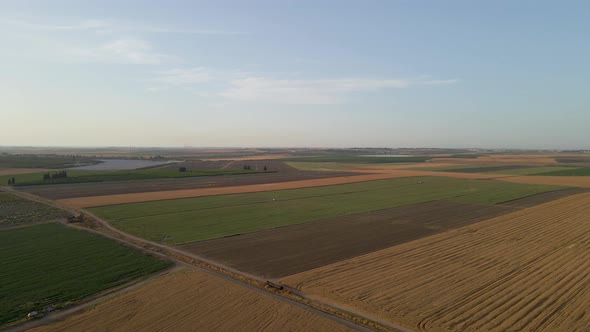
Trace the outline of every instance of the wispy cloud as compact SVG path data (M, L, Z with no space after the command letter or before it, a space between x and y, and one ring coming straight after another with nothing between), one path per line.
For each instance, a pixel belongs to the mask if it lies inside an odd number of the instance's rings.
M213 79L212 75L206 68L200 67L194 68L178 68L161 71L157 72L157 77L151 80L152 82L164 84L169 85L183 86L197 84L207 82Z
M157 65L176 60L174 56L156 52L153 48L150 43L142 39L136 38L130 39L118 39L96 46L74 46L65 48L63 51L75 61L89 62L110 63L145 65Z
M230 88L220 94L225 98L243 101L288 104L337 104L345 101L347 95L352 93L373 91L385 89L397 89L404 88L414 85L437 84L454 84L458 80L427 80L385 79L342 79L320 80L286 80L257 77L242 78L230 81Z
M63 32L72 31L92 31L102 34L120 32L170 33L212 35L241 35L246 33L237 31L213 29L200 29L182 28L166 26L150 25L139 23L133 23L110 19L93 19L83 20L66 24L57 24L45 22L39 22L28 19L0 18L0 25L9 26L14 28L43 31L59 31Z

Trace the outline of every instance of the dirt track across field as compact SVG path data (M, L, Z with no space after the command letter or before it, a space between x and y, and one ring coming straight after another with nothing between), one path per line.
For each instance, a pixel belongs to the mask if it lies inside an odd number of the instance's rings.
M315 172L295 171L293 172L275 172L250 174L228 175L164 179L154 180L124 181L93 183L63 184L50 185L22 186L18 187L19 190L35 194L50 199L60 199L95 196L136 193L205 188L237 186L245 185L262 184L301 180L318 179L343 176L355 175L358 173L346 172Z
M438 234L285 278L280 281L318 299L334 302L393 322L424 331L584 331L590 324L590 260L590 192L568 197L457 229Z
M456 228L514 211L514 207L492 206L443 201L425 203L414 204L401 207L328 219L317 222L278 228L247 234L180 246L180 249L188 251L248 273L266 278L279 278L336 262L451 229Z
M108 300L85 312L68 318L64 321L29 330L38 332L47 331L233 331L351 331L351 329L332 320L245 287L240 286L209 274L195 270L185 270L161 277L141 287L119 296Z

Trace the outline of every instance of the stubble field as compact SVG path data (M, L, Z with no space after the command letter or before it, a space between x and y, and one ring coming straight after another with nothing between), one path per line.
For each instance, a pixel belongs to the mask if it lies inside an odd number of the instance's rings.
M297 288L315 297L342 304L392 322L400 323L410 328L425 331L583 331L590 325L590 252L590 193L584 193L568 197L478 223L316 269L282 279L283 283Z
M104 302L89 310L56 323L30 330L32 332L69 331L331 331L353 331L345 326L319 315L253 290L205 273L193 270L185 270L162 277L139 288Z

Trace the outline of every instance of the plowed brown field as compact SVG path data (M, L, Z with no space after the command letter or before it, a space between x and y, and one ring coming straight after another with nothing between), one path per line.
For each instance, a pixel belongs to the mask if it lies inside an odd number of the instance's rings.
M590 193L585 193L568 197L464 227L284 278L281 282L295 287L312 296L326 299L414 329L426 331L586 331L590 325L590 223Z
M186 270L165 276L132 291L108 300L85 312L55 323L30 330L38 332L43 331L350 331L350 329L331 320L272 297L205 273L193 270Z

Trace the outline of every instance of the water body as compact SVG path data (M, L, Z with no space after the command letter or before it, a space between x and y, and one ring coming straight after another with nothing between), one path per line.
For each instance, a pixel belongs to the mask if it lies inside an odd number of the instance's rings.
M69 169L82 170L126 170L150 167L172 163L178 162L176 161L160 161L146 160L124 159L97 159L102 162L97 164L75 167Z

